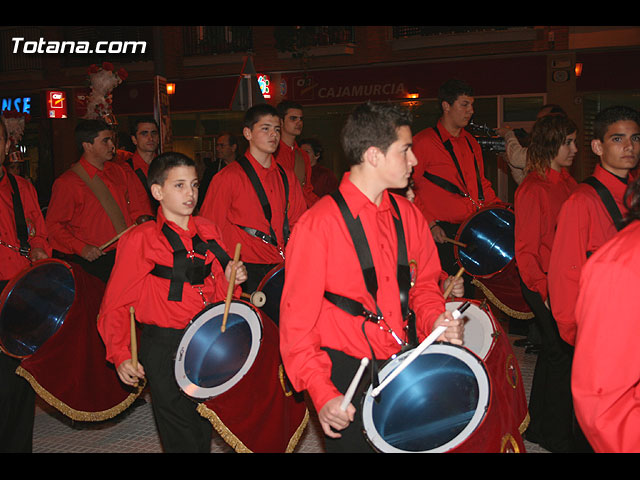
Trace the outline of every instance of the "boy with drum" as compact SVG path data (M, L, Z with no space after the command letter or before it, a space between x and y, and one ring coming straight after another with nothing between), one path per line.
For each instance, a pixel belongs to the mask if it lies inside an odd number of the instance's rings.
M184 329L195 315L209 303L224 300L233 269L236 269L234 295L239 296L241 283L247 279L246 270L242 263L235 264L226 256L218 227L207 219L191 215L197 203L198 181L195 163L190 158L178 153L168 152L156 157L149 166L148 181L151 192L160 205L155 222L151 221L139 225L121 237L117 251L114 269L107 285L98 320L98 329L106 345L107 359L115 365L120 379L126 384L134 386L144 377L148 379L153 400L152 405L163 447L165 452L210 452L212 424L197 412L195 403L181 393L175 381L172 360ZM130 330L131 306L143 328L140 340L140 363L135 362L131 354Z
M402 189L406 187L416 162L412 149L411 119L408 113L395 105L366 103L356 108L348 119L342 134L343 147L351 163L350 171L343 177L337 194L323 197L301 217L294 230L286 251L285 282L281 304L280 327L280 346L285 369L294 388L299 391L307 390L316 409L326 438L326 449L330 452L349 452L372 451L362 434L362 418L354 405L360 405L356 399L343 410L340 405L363 356L371 359L373 364L388 359L402 349L423 339L439 325L449 325L439 340L462 344L463 324L445 310L445 302L438 283L441 273L440 261L427 223L419 210L404 197L389 193L386 189ZM359 262L361 253L368 253L370 261ZM362 230L349 226L352 221L360 224ZM349 310L349 304L357 304L359 308Z
M283 262L284 250L293 226L307 207L300 184L292 170L281 166L275 161L274 154L279 146L281 129L281 120L275 107L265 104L259 104L247 110L244 120L243 134L250 146L243 156L226 166L212 179L199 214L211 220L219 226L225 243L231 248L238 243L242 244L243 257L248 273L248 279L242 289L249 293L253 293L264 277L274 268Z

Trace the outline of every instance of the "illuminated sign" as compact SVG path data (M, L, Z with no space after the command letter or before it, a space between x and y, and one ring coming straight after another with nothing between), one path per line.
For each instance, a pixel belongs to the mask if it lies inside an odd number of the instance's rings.
M67 118L67 105L66 96L64 92L58 91L47 91L47 109L49 118Z
M31 114L31 97L18 97L14 98L1 98L1 108L0 112L11 111L20 113Z
M262 94L265 99L267 99L271 98L270 84L270 80L268 75L263 74L259 74L257 78Z

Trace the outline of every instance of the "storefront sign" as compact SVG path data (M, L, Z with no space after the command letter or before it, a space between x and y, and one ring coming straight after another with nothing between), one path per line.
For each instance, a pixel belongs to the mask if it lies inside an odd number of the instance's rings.
M58 119L63 118L67 118L67 101L66 94L61 91L46 91L47 105L47 114L49 118L53 118Z
M27 96L26 97L4 98L0 99L1 112L7 111L11 111L19 113L31 114L31 97Z

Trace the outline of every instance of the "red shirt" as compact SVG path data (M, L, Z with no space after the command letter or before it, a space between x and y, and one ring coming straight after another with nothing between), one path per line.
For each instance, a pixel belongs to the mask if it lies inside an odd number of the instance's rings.
M75 172L68 170L53 183L51 200L47 211L46 222L52 247L60 252L80 254L85 245L100 246L112 239L117 233L109 217L97 198L86 184ZM111 161L105 163L102 171L85 161L84 157L78 161L90 177L98 175L106 185L123 213L127 225L132 225L140 215L150 215L150 210L140 210L138 206L130 202L130 192L135 190L140 183L125 172L123 168ZM109 251L116 247L117 241L105 250Z
M324 298L325 291L341 295L363 303L366 309L376 312L375 304L365 285L361 268L347 227L336 203L330 196L324 196L298 222L288 245L285 266L286 273L280 312L280 348L286 371L295 389L299 391L307 390L318 410L330 399L340 395L330 379L331 363L327 354L321 347L336 349L356 358L372 357L362 330L363 317L353 317ZM377 301L386 322L397 335L406 340L397 279L397 238L393 219L396 215L386 191L379 207L374 204L350 181L348 172L343 178L340 189L352 213L360 217L370 247L378 284ZM423 339L432 329L433 323L445 309L444 299L438 283L441 272L440 261L428 226L421 213L405 198L393 195L399 205L407 243L408 259L417 262L415 285L409 292L410 305L415 312L419 339ZM368 322L365 328L377 359L385 359L398 352L401 348L388 331L383 331L375 324Z
M415 184L415 195L421 199L416 204L424 212L425 218L459 224L476 212L480 203L474 157L477 161L484 198L483 204L487 205L499 201L489 181L485 178L482 152L479 145L473 136L463 129L458 137L453 137L438 120L437 128L442 136L442 142L433 128L427 128L414 136L412 149L419 163L414 167L413 177ZM445 179L455 185L462 191L470 194L470 199L445 190L423 177L425 171ZM461 180L453 159L442 143L450 140L464 177L464 184Z
M310 161L307 153L299 147L296 142L292 147L280 140L279 148L275 154L275 160L284 167L295 171L295 156L296 152L301 155L305 164L305 181L302 188L304 197L308 207L312 205L317 201L318 197L315 192L311 180L312 171Z
M317 164L311 168L311 185L312 183L314 193L319 197L332 192L338 189L339 183L333 172L329 169L319 164Z
M119 157L114 161L124 169L127 175L131 177L130 182L131 187L129 193L129 198L133 209L137 211L147 211L152 215L152 209L148 192L147 191L147 184L142 182L137 173L139 168L147 179L149 166L137 151L127 158Z
M573 345L575 340L576 326L575 308L579 290L579 280L582 267L586 261L588 252L594 252L617 233L614 223L597 193L590 185L580 184L562 207L558 217L556 233L550 259L548 278L549 297L554 317L558 325L560 336L568 343ZM623 199L628 185L598 165L592 174L608 188L623 216L628 212Z
M272 161L269 168L265 168L255 160L248 150L245 155L255 170L262 184L271 208L273 229L277 237L278 247L267 243L243 230L240 226L256 229L268 235L270 230L257 194L248 177L238 162L232 162L214 176L207 191L200 213L204 217L209 218L220 228L225 245L234 250L237 243L242 243L242 260L246 263L273 264L279 263L283 260L280 251L284 251L283 227L284 221L284 211L286 202L281 174L276 162ZM301 187L292 170L285 168L289 186L288 217L291 230L306 208Z
M522 281L531 290L539 293L544 302L548 297L547 281L547 275L552 246L555 234L557 217L561 207L578 184L564 168L561 172L548 168L544 178L536 171L530 172L515 191L514 206L516 220L515 227L515 250L516 260Z
M188 230L184 230L172 222L166 220L160 206L156 221L145 222L123 235L119 241L114 267L106 287L98 319L98 328L106 346L108 360L117 366L131 357L130 348L130 306L134 307L136 320L141 323L176 329L184 329L196 314L205 307L202 293L207 301L213 303L225 300L228 284L223 268L212 253L207 251L204 264L211 264L212 271L200 289L185 282L182 293L182 301L168 301L170 280L150 274L155 265L173 266L173 250L161 229L166 222L179 236L186 249L192 250L192 238L196 233L204 241L215 239L224 248L218 228L212 222L200 217L190 217ZM236 298L240 293L240 287L235 287Z
M576 415L584 434L596 452L640 453L640 351L636 343L640 333L640 317L633 301L640 285L640 223L636 220L599 249L583 266L580 282L580 292L576 305L577 331L572 371L572 390Z
M50 257L52 252L47 239L47 229L39 205L36 190L30 182L22 177L14 176L18 187L26 221L29 245L33 248L42 248ZM0 240L12 246L19 248L20 244L17 234L13 204L13 190L9 180L7 171L4 166L0 166L2 173L0 180ZM0 280L9 280L31 264L28 259L12 249L0 244Z

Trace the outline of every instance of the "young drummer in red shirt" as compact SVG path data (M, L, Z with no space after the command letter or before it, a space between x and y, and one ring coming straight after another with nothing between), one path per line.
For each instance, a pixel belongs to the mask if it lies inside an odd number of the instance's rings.
M577 125L565 115L548 115L537 120L532 130L530 144L527 150L526 176L516 191L514 200L515 220L515 254L521 278L522 293L535 316L535 322L541 338L542 347L537 358L529 404L530 422L526 435L527 440L542 444L549 451L560 452L573 451L575 447L573 437L573 413L570 389L571 354L568 347L560 338L548 301L547 276L550 255L556 228L556 220L561 207L577 185L567 169L571 166L577 151L576 143Z
M284 250L291 230L300 216L307 209L300 183L291 169L278 165L274 158L280 140L281 120L275 107L267 104L258 104L245 113L243 135L250 145L244 155L225 167L212 179L199 214L213 221L220 228L225 244L231 248L238 243L242 244L243 259L248 272L248 280L242 288L251 294L270 270L283 262ZM270 216L270 222L261 203L256 187L264 191ZM254 185L242 165L256 174L258 185Z
M352 164L338 188L351 213L360 219L372 257L378 287L375 300L367 290L352 238L337 203L332 196L324 196L299 219L287 248L285 284L281 304L280 329L280 346L286 372L296 390L307 390L317 411L326 439L326 451L372 451L362 433L361 416L356 414L356 398L344 412L340 407L345 392L363 357L384 360L399 352L409 339L405 327L407 323L401 307L401 289L398 277L398 240L394 220L398 218L392 202L397 202L405 235L408 260L416 263L414 283L408 294L409 305L415 313L418 340L422 340L437 326L448 322L449 327L439 339L462 344L463 324L446 311L444 299L438 284L441 273L440 261L428 225L421 212L404 197L389 193L386 189L406 187L416 159L411 149L412 139L409 114L397 106L366 103L356 108L349 118L342 134L343 147ZM373 313L378 306L385 321L379 324L347 313L326 298L325 293L337 294L360 303Z
M572 346L575 342L576 326L575 308L579 290L579 281L581 270L588 257L613 236L618 230L611 215L594 187L583 182L576 189L563 206L558 216L557 229L551 254L548 276L549 297L551 306L561 337ZM613 208L623 219L628 210L624 203L624 194L632 178L631 172L637 166L640 155L640 114L634 109L622 106L613 106L597 114L593 124L594 138L591 143L592 151L601 159L592 175L613 198Z
M116 366L119 377L125 384L134 385L144 376L148 379L153 399L152 405L163 447L165 452L209 452L212 432L210 422L199 415L193 402L181 393L175 381L172 360L185 328L195 315L207 304L224 300L232 270L236 269L234 296L240 296L239 284L246 280L246 270L240 261L235 267L228 257L219 258L213 249L199 250L195 238L205 242L215 241L224 249L217 226L205 218L191 215L197 201L198 179L194 161L182 154L170 152L158 156L150 165L148 177L151 192L160 205L156 220L143 223L121 237L117 251L115 265L106 288L98 319L98 329L106 345L107 359ZM140 361L134 369L130 346L130 307L134 307L136 319L143 327L140 342ZM183 249L188 259L185 272L174 272L171 279L157 272L156 265L175 269L174 258ZM190 272L202 270L188 268L189 263L197 267L199 262L211 267L210 274L205 270L204 279ZM185 282L175 282L176 278L187 278Z

